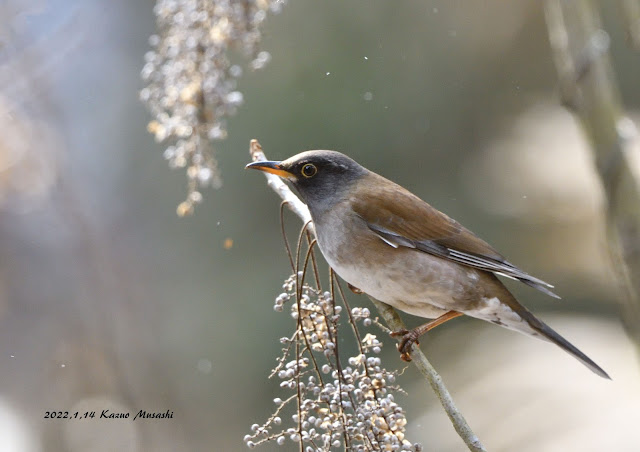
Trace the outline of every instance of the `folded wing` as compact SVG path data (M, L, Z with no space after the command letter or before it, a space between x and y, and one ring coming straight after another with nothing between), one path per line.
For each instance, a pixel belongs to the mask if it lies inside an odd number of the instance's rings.
M491 246L454 220L442 213L408 191L388 180L378 176L375 190L354 194L350 199L354 211L366 222L367 226L385 242L391 246L412 248L424 252L468 266L518 280L554 298L561 298L551 291L552 285L530 275L510 263ZM376 205L375 212L365 206Z

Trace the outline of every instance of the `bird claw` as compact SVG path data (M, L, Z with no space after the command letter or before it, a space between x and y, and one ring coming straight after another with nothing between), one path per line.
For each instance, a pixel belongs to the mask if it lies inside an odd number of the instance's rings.
M412 361L411 357L409 353L401 353L400 357L401 357L402 360L406 362L410 362Z
M401 355L401 359L406 362L410 362L411 360L410 354L412 345L415 343L419 345L418 336L414 330L408 330L404 329L396 331L390 333L391 337L403 337L397 345L397 348Z
M362 294L363 292L362 290L348 283L347 283L349 288L353 293L358 294Z

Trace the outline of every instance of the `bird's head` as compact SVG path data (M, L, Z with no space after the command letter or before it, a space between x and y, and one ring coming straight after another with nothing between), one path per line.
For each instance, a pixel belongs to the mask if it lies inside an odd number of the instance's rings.
M252 168L274 174L291 182L313 213L328 209L344 198L349 188L362 177L369 173L366 169L350 158L338 152L322 150L314 150L300 153L280 162L276 161L260 161L249 164L245 168Z

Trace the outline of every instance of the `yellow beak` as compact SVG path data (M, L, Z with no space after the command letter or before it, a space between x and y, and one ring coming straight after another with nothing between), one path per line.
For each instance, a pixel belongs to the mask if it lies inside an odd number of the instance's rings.
M283 169L280 162L274 161L261 161L255 162L246 165L245 169L255 169L274 174L282 178L289 179L296 178L293 174L288 171Z

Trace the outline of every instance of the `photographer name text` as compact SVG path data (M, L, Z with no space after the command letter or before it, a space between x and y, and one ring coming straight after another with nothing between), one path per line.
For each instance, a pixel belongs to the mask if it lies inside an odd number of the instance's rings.
M173 419L174 412L170 410L162 411L158 412L154 411L139 410L133 416L131 412L124 411L119 412L106 409L99 411L74 412L66 411L45 411L44 419L49 419L105 419L109 420L120 419L130 419L134 421L141 419Z

